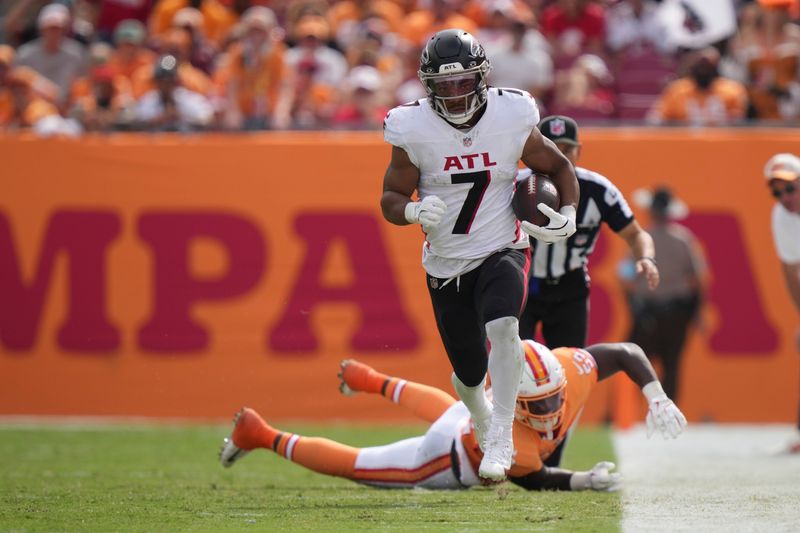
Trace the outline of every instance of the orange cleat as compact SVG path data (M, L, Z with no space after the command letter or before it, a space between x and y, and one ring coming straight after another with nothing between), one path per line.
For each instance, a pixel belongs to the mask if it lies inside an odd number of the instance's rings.
M227 468L256 448L269 448L276 431L267 424L256 411L250 408L244 407L234 416L234 428L229 437L225 438L219 454L221 464Z
M347 359L340 362L340 370L338 374L340 381L339 389L342 394L348 395L352 395L358 392L363 392L378 393L387 377L379 373L369 366L352 359Z

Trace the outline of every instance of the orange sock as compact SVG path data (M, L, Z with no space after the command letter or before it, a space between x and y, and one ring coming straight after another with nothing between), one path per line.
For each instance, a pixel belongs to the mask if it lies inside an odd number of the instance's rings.
M346 382L353 390L382 395L393 402L408 408L417 416L432 423L451 406L456 400L446 393L437 388L389 376L377 371L365 364L351 360L343 370Z
M388 392L384 395L394 402L412 411L418 417L429 422L434 422L452 405L457 401L445 392L437 388L413 382L391 378L387 391L391 389L391 396Z
M316 472L329 475L353 479L354 468L359 449L342 444L325 438L307 437L289 433L279 433L272 447L276 453L289 460Z

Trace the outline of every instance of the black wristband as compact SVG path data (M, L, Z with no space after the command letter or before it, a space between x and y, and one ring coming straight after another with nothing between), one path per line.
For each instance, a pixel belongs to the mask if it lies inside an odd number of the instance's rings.
M657 266L657 262L655 258L653 257L647 256L645 256L638 259L639 260L648 260L653 263L654 266Z

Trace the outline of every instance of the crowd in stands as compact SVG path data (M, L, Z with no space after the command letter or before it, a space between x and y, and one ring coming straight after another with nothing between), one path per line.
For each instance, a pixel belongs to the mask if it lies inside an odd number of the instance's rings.
M535 95L543 114L568 114L579 120L610 124L737 125L755 123L796 126L800 121L800 11L795 0L75 0L0 0L0 132L30 128L43 135L106 131L218 131L308 129L379 129L388 108L426 96L417 76L420 49L433 32L455 26L473 33L483 43L493 67L488 79L493 86L522 88Z

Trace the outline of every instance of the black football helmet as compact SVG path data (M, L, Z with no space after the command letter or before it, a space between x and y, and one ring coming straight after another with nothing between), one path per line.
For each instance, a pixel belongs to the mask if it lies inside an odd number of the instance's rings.
M486 103L488 88L486 77L491 68L482 46L471 34L461 29L446 29L438 32L432 36L421 53L418 75L427 93L431 105L435 112L449 122L456 124L464 124Z

